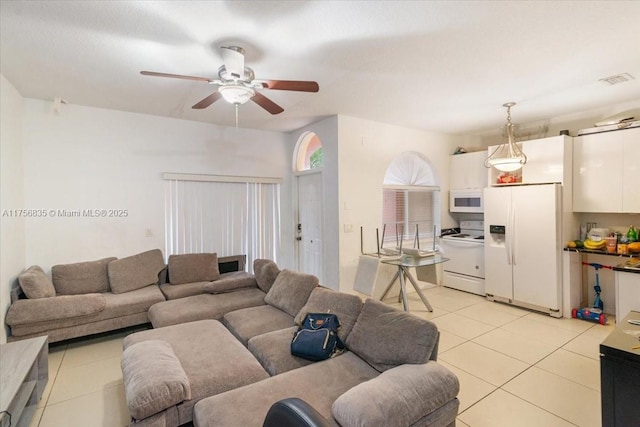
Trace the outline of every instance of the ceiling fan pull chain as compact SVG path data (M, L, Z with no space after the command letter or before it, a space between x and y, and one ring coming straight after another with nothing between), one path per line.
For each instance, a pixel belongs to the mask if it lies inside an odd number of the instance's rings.
M239 112L238 114L239 108L239 104L235 104L235 116L236 132L238 129L238 118Z

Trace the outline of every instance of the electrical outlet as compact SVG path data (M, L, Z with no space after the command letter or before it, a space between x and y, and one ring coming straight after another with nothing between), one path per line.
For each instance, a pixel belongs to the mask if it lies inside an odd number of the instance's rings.
M153 237L153 232L151 228L147 228L146 230L145 228L145 237Z
M344 224L343 227L345 233L349 233L353 232L353 224Z

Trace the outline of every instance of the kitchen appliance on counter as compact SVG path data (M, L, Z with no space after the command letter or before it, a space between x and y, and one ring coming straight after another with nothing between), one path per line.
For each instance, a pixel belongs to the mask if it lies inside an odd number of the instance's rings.
M486 292L488 299L517 305L547 313L554 317L562 317L561 307L562 299L562 250L558 242L561 242L561 186L557 184L545 184L486 188L484 194L486 205L484 220L486 241L485 246Z
M443 273L442 284L447 287L485 296L484 232L484 222L480 220L461 220L459 233L442 236L440 240L442 254L450 260L443 264Z

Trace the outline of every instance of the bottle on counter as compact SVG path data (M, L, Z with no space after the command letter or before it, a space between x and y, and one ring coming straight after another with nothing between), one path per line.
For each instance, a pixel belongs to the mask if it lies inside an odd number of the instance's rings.
M638 231L632 224L629 228L629 229L626 236L629 242L634 242L638 241Z

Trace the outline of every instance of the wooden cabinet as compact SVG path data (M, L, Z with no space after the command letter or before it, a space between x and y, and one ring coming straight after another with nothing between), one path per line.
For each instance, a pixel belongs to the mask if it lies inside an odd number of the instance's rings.
M573 190L573 210L577 212L640 213L640 191L637 184L640 171L640 128L630 129L587 135L574 138L573 161L574 165L573 176L574 185Z
M6 344L0 344L0 382L2 389L0 396L0 426L28 426L36 408L37 403L41 398L48 380L48 344L47 337L38 337Z
M487 155L487 151L474 152L450 156L450 190L467 189L475 189L487 187L487 168L483 165Z
M572 150L571 146L572 138L567 136L557 136L533 140L525 141L518 144L527 157L527 163L518 171L513 173L519 177L518 184L535 184L558 183L567 184L571 181L572 155L571 157ZM498 177L503 173L492 167L489 172L489 179L490 185L501 185L497 183ZM489 147L489 152L493 152L497 146Z
M618 321L627 315L631 310L640 312L640 274L631 272L615 271L615 286L616 318Z

